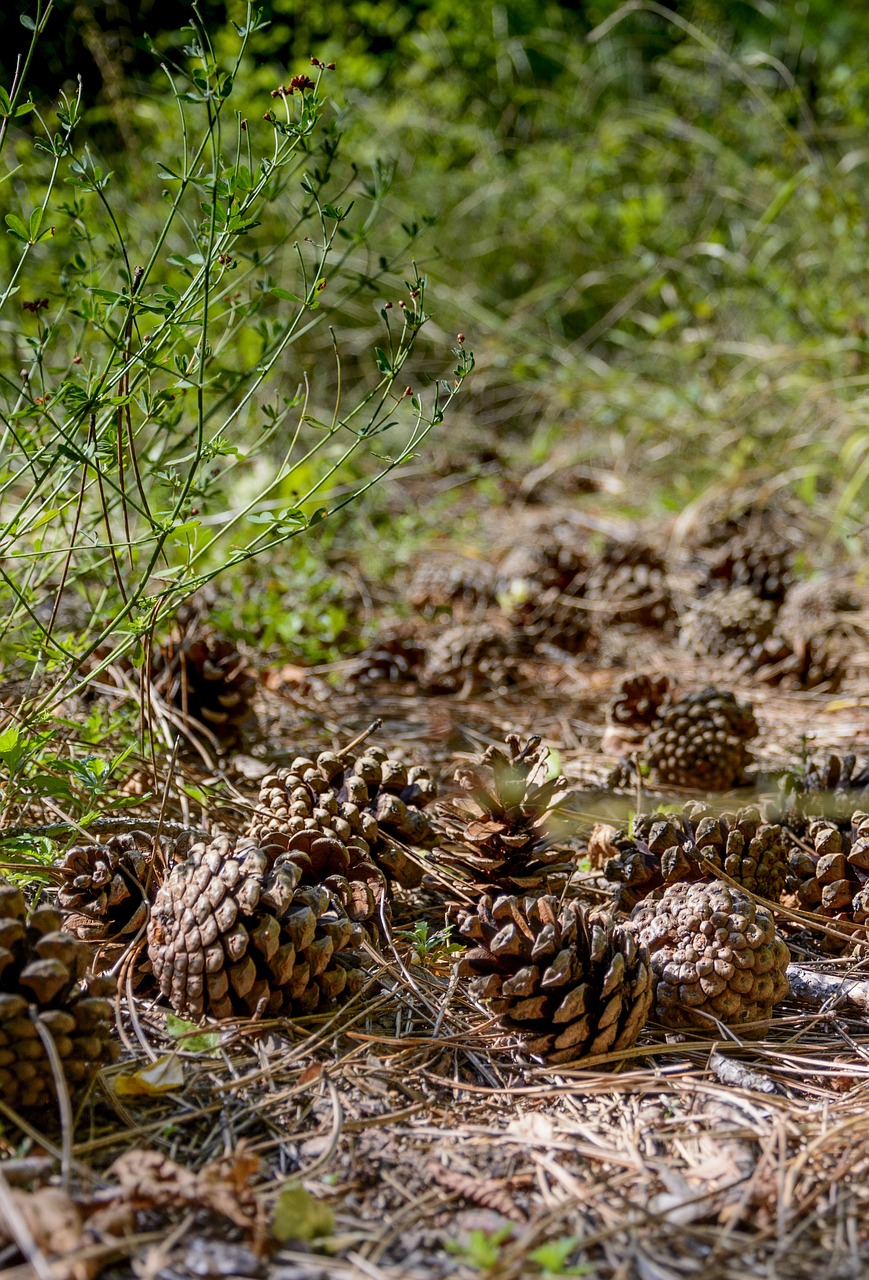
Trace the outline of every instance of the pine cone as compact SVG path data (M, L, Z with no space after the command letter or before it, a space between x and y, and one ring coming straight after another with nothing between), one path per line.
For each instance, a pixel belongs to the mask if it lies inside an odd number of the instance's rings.
M563 592L556 587L540 587L533 583L515 582L509 592L499 597L511 624L522 637L525 647L532 651L539 646L548 645L570 654L578 654L588 647L592 637L592 620L585 605L582 583Z
M189 836L173 840L161 837L158 857L154 858L154 838L140 830L113 836L105 842L74 846L67 851L58 869L62 878L57 901L65 914L64 927L79 937L94 941L129 939L137 934L147 919L149 901L153 899L166 867L185 853L191 842Z
M177 707L185 718L200 722L225 743L235 741L252 715L252 701L257 679L231 641L205 632L162 647L152 655L152 681L168 703Z
M523 586L540 592L552 589L558 592L570 592L583 584L588 568L587 557L575 544L575 532L566 525L552 530L552 537L544 541L519 542L509 550L498 566L498 587L500 592L509 596Z
M647 1017L652 994L648 955L625 928L606 917L595 918L575 904L560 911L556 897L527 898L482 896L475 914L463 918L459 932L475 945L458 963L459 976L471 978L469 992L489 1005L505 1029L519 1035L524 1050L554 1064L575 1061L587 1056L627 1049L636 1042Z
M819 755L808 761L803 768L786 773L780 782L778 809L787 825L799 834L804 831L807 820L812 817L825 818L835 821L849 820L855 810L869 809L869 760L858 767L856 755L849 753L841 757L832 751Z
M723 872L752 894L772 900L779 900L789 875L788 847L781 826L762 822L759 810L753 807L719 815L703 805L690 803L684 807L680 816L657 812L636 818L631 835L625 830L614 832L610 841L614 853L603 864L603 874L608 881L623 886L618 895L619 905L628 910L654 890L666 884L714 880L714 872L701 864L706 863Z
M428 625L416 617L389 623L378 631L370 645L353 660L347 671L347 679L350 684L369 684L384 680L394 683L416 679L426 656L427 648Z
M773 916L765 907L757 906L746 893L721 884L678 884L669 885L657 899L645 899L633 911L631 924L641 944L649 950L655 985L654 1016L667 1028L693 1027L716 1034L716 1022L738 1027L770 1018L773 1007L788 995L789 986L786 971L790 956L785 942L776 931Z
M629 624L660 628L676 616L664 559L649 545L631 542L609 542L591 568L585 580L585 599L598 603L599 626Z
M206 1014L212 1017L298 1015L328 1009L358 991L363 978L353 953L363 942L362 927L350 921L336 899L324 885L303 886L300 866L277 847L261 848L252 840L221 836L194 846L186 859L175 866L156 895L148 930L148 954L159 988L178 1013L197 1020Z
M483 611L495 602L496 586L496 572L493 566L484 561L466 558L434 558L428 557L415 571L408 590L408 601L413 607L430 616L443 609L464 618Z
M507 752L490 745L472 765L459 767L454 777L468 799L457 806L461 845L439 851L438 859L460 869L477 888L499 890L532 889L545 890L551 886L551 876L565 871L570 861L561 850L551 848L555 832L556 811L566 796L567 783L562 777L546 778L549 750L534 736L523 745L518 734L507 736Z
M701 692L687 696L663 711L645 742L642 755L650 767L653 783L713 791L728 789L743 782L746 767L752 759L746 744L757 735L758 728L751 706L746 703L738 703L732 693L709 687Z
M39 1028L53 1039L71 1095L76 1096L88 1088L104 1064L111 1062L115 1055L113 1012L108 996L114 991L114 980L90 975L91 948L62 929L62 911L44 904L28 914L22 892L0 878L0 1088L5 1103L19 1110L52 1108L56 1098L55 1079Z
M712 526L707 535L707 548L701 555L708 581L715 584L724 583L736 588L744 587L762 600L782 602L793 579L794 552L790 543L749 519L749 527L745 528L745 520L726 520Z
M435 693L469 693L474 690L500 688L517 682L519 649L513 630L505 621L504 626L488 621L474 623L455 623L446 627L435 636L429 648L425 663L419 674L420 689Z
M315 760L300 755L290 766L262 779L258 813L248 834L257 841L273 840L276 835L310 841L317 834L346 847L346 877L373 886L376 878L396 880L407 888L420 884L423 872L403 851L402 844L424 847L435 843L436 834L423 808L436 794L436 785L424 767L406 765L389 757L381 748L368 746L359 758L351 753L322 752Z
M842 831L835 823L825 819L810 819L802 844L793 848L789 858L790 872L787 886L800 908L843 923L862 925L869 919L869 814L859 811L853 813L848 831Z
M793 645L778 631L776 609L772 603L757 596L747 587L738 587L728 591L718 590L697 600L681 619L680 641L696 656L722 658L734 674L754 677L767 683L792 688L815 688L820 684L835 685L843 674L841 664L837 664L822 644L805 639Z
M607 709L607 718L611 724L635 729L646 730L654 724L661 713L672 702L673 686L668 676L656 676L649 674L639 673L625 678L618 687Z

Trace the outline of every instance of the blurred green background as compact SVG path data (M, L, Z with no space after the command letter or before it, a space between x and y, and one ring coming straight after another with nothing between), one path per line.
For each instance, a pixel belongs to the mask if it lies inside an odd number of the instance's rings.
M417 0L402 4L355 0L276 0L262 9L270 25L254 35L241 90L261 115L263 94L317 57L338 64L328 86L347 152L360 174L390 188L379 243L390 247L413 233L414 255L436 294L435 321L420 350L421 368L462 331L479 364L460 413L433 444L442 469L471 470L487 500L501 500L533 468L573 469L574 484L633 516L677 511L711 488L756 484L795 493L829 521L830 537L851 546L863 537L869 469L867 183L869 179L869 7L861 3L552 4L551 0ZM171 125L158 63L163 50L177 45L187 6L151 0L135 5L59 3L31 75L34 96L47 102L82 76L90 147L124 179L145 220L160 187L145 163ZM218 50L232 42L242 5L200 4ZM0 16L5 83L13 76L20 2ZM370 321L370 309L350 303L335 322L349 350Z

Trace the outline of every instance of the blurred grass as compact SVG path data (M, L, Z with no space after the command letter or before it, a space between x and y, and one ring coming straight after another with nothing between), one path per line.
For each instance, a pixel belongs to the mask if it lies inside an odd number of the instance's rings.
M411 251L435 288L438 308L418 346L411 378L418 387L444 373L444 354L461 331L478 360L463 406L429 443L406 489L396 480L370 494L337 543L310 543L315 558L362 548L368 570L384 577L434 530L442 537L452 524L470 539L468 509L506 500L530 469L577 464L590 479L588 501L634 516L678 513L710 493L756 487L769 498L793 493L815 513L832 543L864 549L869 473L869 239L867 235L869 76L861 58L869 17L861 4L776 6L698 1L670 9L650 0L565 6L544 0L462 5L456 0L418 0L401 6L381 0L272 0L239 78L244 114L260 113L269 91L317 56L339 64L329 83L331 129L345 135L342 177L357 201L346 247L344 283L333 314L345 385L363 384L382 297L401 298L404 280L383 264ZM121 70L142 92L126 101L106 79L89 116L91 146L124 195L144 245L153 241L163 213L157 162L173 126L150 56L138 47ZM323 646L311 645L276 603L265 633L312 658L331 657L344 643L340 583L321 573L328 589L308 600L312 628L322 618ZM329 417L338 375L328 324L301 337L282 376L286 394L309 373L313 413ZM273 210L261 231L270 273L279 281L293 252L293 233ZM275 602L304 593L311 566L296 552L275 554ZM178 14L153 3L149 12L156 51L172 47ZM88 38L109 48L117 33L94 4ZM218 51L235 39L230 24L213 31ZM377 258L365 231L377 222ZM238 349L239 363L255 358L255 350ZM6 335L18 359L21 335ZM467 480L450 488L451 471Z

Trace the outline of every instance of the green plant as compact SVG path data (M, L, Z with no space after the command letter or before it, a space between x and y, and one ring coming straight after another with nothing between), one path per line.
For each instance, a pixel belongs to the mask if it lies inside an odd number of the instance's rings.
M458 1256L471 1267L481 1272L496 1275L502 1252L502 1246L513 1236L515 1229L512 1224L507 1223L489 1232L476 1228L468 1232L466 1239L459 1241L449 1240L445 1242L447 1250L451 1253Z
M569 1236L544 1243L527 1254L527 1261L533 1263L545 1280L550 1277L577 1276L585 1276L591 1274L593 1268L588 1264L569 1265L569 1259L576 1252L580 1237Z
M0 256L0 326L21 368L0 371L0 659L22 681L16 714L39 720L125 653L140 666L149 637L185 598L218 574L262 557L324 523L409 458L440 422L474 363L462 342L452 351L450 377L417 394L407 384L410 355L427 320L426 280L414 265L402 281L398 267L419 227L407 228L398 251L377 255L372 239L389 186L382 170L367 184L341 156L341 134L326 91L333 69L320 62L252 102L240 88L249 42L264 24L249 5L230 62L221 61L195 7L186 43L161 60L177 124L164 120L144 143L138 165L113 170L86 144L77 144L86 119L80 97L60 99L55 129L34 109L34 133L14 135L23 174ZM334 324L365 300L376 304L380 337L360 351L352 342L346 362ZM18 110L19 83L1 103L0 146ZM48 11L40 12L32 28L31 57ZM322 329L331 369L323 369L324 347L312 339Z
M63 806L63 818L85 826L96 817L109 799L114 810L140 803L143 797L125 795L119 789L122 768L133 750L132 742L108 757L89 751L82 755L73 742L64 742L60 736L59 726L27 735L12 723L0 736L0 826L7 822L10 814L39 802Z
M427 921L419 921L411 929L398 931L396 936L407 943L411 948L418 963L423 964L432 959L449 959L465 950L463 944L453 941L453 932L451 927L432 932Z

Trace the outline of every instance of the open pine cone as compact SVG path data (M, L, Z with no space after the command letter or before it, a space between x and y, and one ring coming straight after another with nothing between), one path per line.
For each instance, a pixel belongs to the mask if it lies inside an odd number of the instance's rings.
M0 879L0 1090L5 1103L18 1110L53 1108L56 1098L55 1079L42 1035L50 1037L58 1054L69 1091L75 1097L90 1085L104 1064L111 1062L115 1055L113 1008L108 996L114 992L114 979L93 976L89 971L92 955L90 946L62 929L62 911L45 904L28 913L22 892Z
M438 853L438 859L460 869L477 888L505 891L534 889L547 891L552 875L564 872L571 859L552 845L557 833L557 809L566 797L567 783L562 777L546 778L549 749L541 744L540 737L532 737L523 745L518 734L511 734L506 739L507 751L490 745L474 763L458 768L455 777L467 800L457 805L456 843Z
M607 719L611 724L638 730L647 731L655 722L664 708L671 704L673 695L673 684L667 675L658 676L642 673L627 677L620 683L607 709Z
M197 1020L207 1013L211 1017L297 1015L325 1010L359 990L363 978L354 953L362 944L363 932L324 885L303 886L300 865L274 845L264 848L249 840L221 836L193 846L186 859L175 866L156 895L148 928L148 954L159 988L178 1013Z
M519 1036L524 1050L554 1064L574 1061L588 1056L627 1049L636 1042L647 1017L652 997L651 972L647 953L624 927L605 916L595 919L576 904L561 910L555 897L523 898L504 896L493 900L484 894L475 913L460 921L460 934L474 944L458 963L458 976L470 978L469 992L493 1009L505 1029Z
M57 900L65 914L64 927L77 936L93 941L129 940L137 934L147 920L148 904L153 898L166 868L185 852L191 842L188 836L173 840L161 836L155 858L153 837L140 830L113 836L103 843L77 845L68 849L58 869L62 878Z
M749 515L741 519L728 519L713 523L706 531L705 546L698 552L709 584L726 584L730 586L747 588L759 599L782 602L793 579L794 550L789 543Z
M654 978L654 1017L667 1028L693 1027L715 1034L717 1021L736 1028L770 1018L774 1006L788 994L788 947L776 930L772 914L741 891L722 884L669 884L659 897L643 899L632 912L631 924L641 944L649 950Z
M744 586L726 590L717 590L696 600L681 618L680 640L695 656L720 658L734 674L753 677L766 683L793 688L813 688L821 684L835 686L843 674L841 662L825 649L822 643L807 638L791 643L779 630L775 605Z
M679 815L652 813L636 818L631 835L625 830L614 832L609 840L612 852L602 867L605 879L620 886L618 904L628 910L654 890L666 884L714 879L714 872L703 864L722 871L751 893L772 900L778 900L789 877L788 846L780 825L762 822L759 810L753 807L719 815L702 805L689 802Z
M421 883L422 869L404 853L402 845L424 847L433 844L437 838L424 807L436 794L436 785L424 767L403 765L380 748L367 746L363 754L322 752L314 759L302 756L262 780L257 814L248 833L255 840L273 839L275 835L292 837L312 831L347 847L352 878L373 883L370 863L374 863L382 875L411 888Z
M408 589L407 598L411 605L425 614L432 615L439 611L448 611L458 617L468 617L482 612L495 602L496 571L488 562L466 557L428 557L416 569Z
M726 790L743 782L746 768L751 759L747 744L759 731L751 706L737 701L732 693L709 687L701 692L689 695L663 710L644 743L642 757L650 768L652 781L656 784L711 791Z
M780 780L779 807L785 822L799 834L805 829L806 821L812 817L838 821L849 820L855 810L869 809L869 761L858 766L857 757L851 753L840 756L833 752L825 752L809 760L802 769L790 771Z
M204 631L161 647L152 654L151 679L166 701L177 708L185 718L202 723L226 745L236 741L252 715L252 701L256 686L256 677L231 641Z
M522 645L514 629L506 619L471 622L455 622L444 627L433 636L423 665L418 674L419 688L430 693L456 693L463 697L475 690L496 689L516 683L520 674L519 667Z

